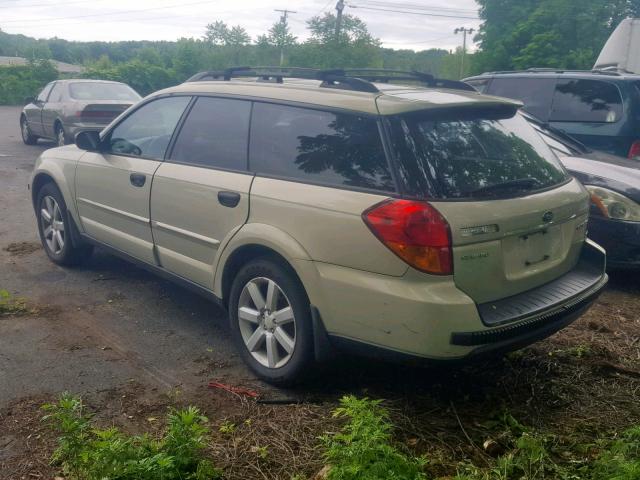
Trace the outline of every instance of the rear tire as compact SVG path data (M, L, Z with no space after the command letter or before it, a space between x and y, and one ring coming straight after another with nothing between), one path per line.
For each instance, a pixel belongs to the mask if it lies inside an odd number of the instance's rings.
M74 245L70 233L72 227L70 223L66 205L63 196L55 184L47 183L38 191L36 203L36 211L39 235L44 249L49 258L56 264L66 266L76 265L87 259L91 254L93 250L92 246L87 245L79 246Z
M37 143L38 137L32 134L30 128L26 119L23 115L20 120L21 133L23 141L26 145L34 145Z
M229 307L232 337L245 363L262 379L269 383L282 386L300 382L308 371L314 357L310 303L302 285L291 269L272 257L262 257L251 261L241 268L233 282L230 294Z

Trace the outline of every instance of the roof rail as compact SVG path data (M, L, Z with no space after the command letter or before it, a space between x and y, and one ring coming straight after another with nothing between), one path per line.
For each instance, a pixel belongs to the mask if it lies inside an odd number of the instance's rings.
M283 83L284 78L312 79L322 81L320 87L350 90L375 93L380 91L372 82L388 83L392 81L406 81L417 82L432 88L444 88L471 91L476 91L471 86L463 82L436 78L431 74L413 71L407 71L363 68L359 69L336 69L326 70L298 67L289 67L267 66L258 67L240 66L217 71L207 71L198 73L189 78L186 82L211 81L228 81L233 78L248 77L257 78L257 82Z
M620 69L610 67L602 69L584 70L566 69L544 68L538 68L536 67L523 70L501 71L486 72L480 75L497 75L508 74L531 73L585 73L615 76L620 76L626 73L631 73Z

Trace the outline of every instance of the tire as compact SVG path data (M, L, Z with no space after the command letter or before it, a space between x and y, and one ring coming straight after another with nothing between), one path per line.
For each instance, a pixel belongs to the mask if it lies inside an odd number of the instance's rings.
M271 384L283 386L300 382L308 371L314 358L312 326L310 304L303 286L289 267L270 257L262 257L251 261L241 268L233 281L229 302L229 307L232 337L245 363L262 379ZM275 305L266 305L275 298ZM257 289L259 300L255 301ZM275 297L268 294L275 291Z
M55 139L58 147L59 146L63 146L68 144L69 143L67 137L67 136L61 123L57 122L56 124L55 131Z
M22 116L20 120L21 134L23 142L27 145L34 145L37 143L38 137L32 134L25 116Z
M73 245L70 233L72 228L70 224L63 196L55 184L47 182L38 192L36 202L36 213L40 238L44 249L49 258L56 264L66 266L76 265L87 259L92 254L92 247L87 245L79 246Z

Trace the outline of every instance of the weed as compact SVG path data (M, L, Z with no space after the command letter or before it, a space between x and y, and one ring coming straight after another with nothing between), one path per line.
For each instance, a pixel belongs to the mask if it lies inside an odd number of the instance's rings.
M339 433L322 436L321 440L326 450L324 456L330 467L327 479L332 480L383 480L387 479L402 480L416 480L426 478L422 472L424 461L407 456L391 444L391 433L392 425L389 420L387 411L380 406L381 400L358 399L352 395L341 398L341 406L334 411L334 417L345 417L349 420Z
M20 298L16 298L11 295L7 290L0 289L0 316L6 316L23 314L28 312L25 299Z
M593 480L603 479L614 480L636 480L640 479L640 427L637 426L629 430L619 439L614 441L599 455L594 464L591 474Z
M173 410L169 413L167 430L163 438L156 439L146 434L139 436L127 436L115 428L99 429L92 426L91 415L87 414L80 399L69 394L63 394L56 404L46 404L43 408L48 412L43 419L51 424L59 434L58 445L52 460L62 466L63 472L67 478L75 480L100 480L104 479L135 480L163 479L206 480L220 478L220 472L208 461L203 458L203 451L206 446L208 431L206 424L208 420L194 406L183 410Z
M235 432L236 430L236 425L233 423L228 421L224 421L219 427L219 431L224 434L231 434Z

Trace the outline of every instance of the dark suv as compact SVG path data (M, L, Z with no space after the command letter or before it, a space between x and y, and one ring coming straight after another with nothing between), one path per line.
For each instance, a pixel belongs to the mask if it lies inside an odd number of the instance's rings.
M512 72L490 72L464 80L482 93L521 100L525 110L539 119L561 129L586 145L595 149L630 158L640 159L640 75L625 74L614 71L558 71L546 69L531 69L526 71Z

